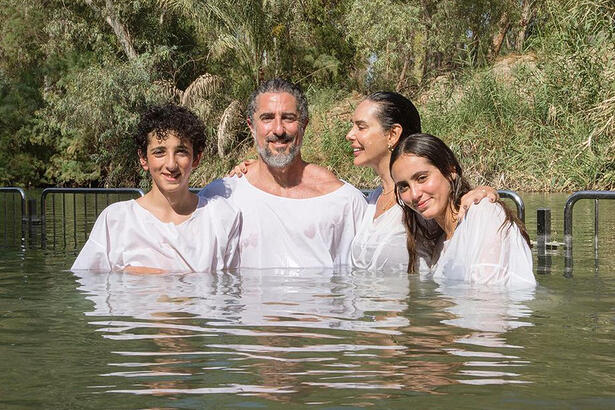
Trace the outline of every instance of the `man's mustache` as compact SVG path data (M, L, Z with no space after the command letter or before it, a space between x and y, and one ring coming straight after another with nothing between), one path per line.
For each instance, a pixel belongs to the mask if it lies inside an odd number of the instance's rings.
M290 135L286 133L279 135L271 135L266 137L266 142L271 143L280 142L285 143L290 142L293 140L293 136Z

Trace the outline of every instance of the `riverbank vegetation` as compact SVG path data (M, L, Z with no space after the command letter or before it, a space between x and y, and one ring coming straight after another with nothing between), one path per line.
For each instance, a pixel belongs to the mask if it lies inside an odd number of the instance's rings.
M615 189L615 6L611 0L421 0L346 0L328 1L250 0L233 2L226 0L145 0L121 2L117 0L0 0L0 22L4 30L0 40L0 185L137 186L142 183L130 137L140 112L149 104L173 101L193 109L206 122L209 142L204 159L192 178L198 186L224 174L238 160L255 155L244 121L244 104L251 91L264 79L279 75L300 83L309 95L311 118L303 148L305 159L327 165L343 179L365 188L377 185L371 170L353 168L351 152L344 139L353 109L364 94L380 89L397 90L415 101L422 117L424 131L443 137L459 155L472 181L522 191L566 191L584 189Z

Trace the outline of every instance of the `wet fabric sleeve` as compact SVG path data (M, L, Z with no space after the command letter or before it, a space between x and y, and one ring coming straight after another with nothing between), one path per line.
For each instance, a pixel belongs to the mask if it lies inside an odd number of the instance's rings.
M507 286L513 286L525 284L536 284L532 271L532 263L531 254L528 246L516 225L505 222L505 213L501 205L487 201L481 201L476 207L475 211L468 215L465 241L460 242L460 246L465 247L470 257L466 273L468 282L482 284L503 284Z
M532 270L532 257L529 247L517 226L507 223L502 226L505 219L505 213L500 204L482 201L478 204L470 208L465 219L460 223L450 241L444 245L444 250L437 264L437 270L433 278L461 280L470 283L492 286L519 287L535 286L536 282Z
M92 270L111 271L111 267L108 254L109 244L109 238L106 220L107 214L105 209L97 219L90 233L89 237L72 266L70 270L79 270L84 269Z
M236 217L232 226L229 232L227 247L225 254L225 263L224 261L225 268L230 269L236 268L240 266L240 260L239 243L242 221L242 214L238 212Z

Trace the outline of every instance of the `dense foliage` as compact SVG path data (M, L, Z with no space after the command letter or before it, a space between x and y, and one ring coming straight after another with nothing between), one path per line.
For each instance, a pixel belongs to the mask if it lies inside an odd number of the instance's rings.
M344 138L351 110L363 94L376 89L398 90L417 102L427 131L445 137L459 152L474 181L520 190L556 190L615 187L615 48L615 6L611 0L313 0L205 0L0 0L0 149L0 185L40 186L45 185L135 186L141 179L130 137L138 115L149 104L171 100L189 107L206 121L208 136L207 157L194 176L197 185L219 176L240 159L253 153L243 120L244 101L261 80L279 75L300 83L309 93L312 117L304 150L306 158L329 166L343 178L362 186L375 185L373 173L353 168Z

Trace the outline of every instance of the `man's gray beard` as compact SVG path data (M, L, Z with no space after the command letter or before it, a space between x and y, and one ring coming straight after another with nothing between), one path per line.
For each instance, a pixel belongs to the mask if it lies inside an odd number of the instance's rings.
M266 145L263 147L257 144L257 150L260 156L267 165L274 168L283 168L291 164L299 152L300 148L300 144L293 143L290 148L288 153L284 153L277 152L275 153Z

